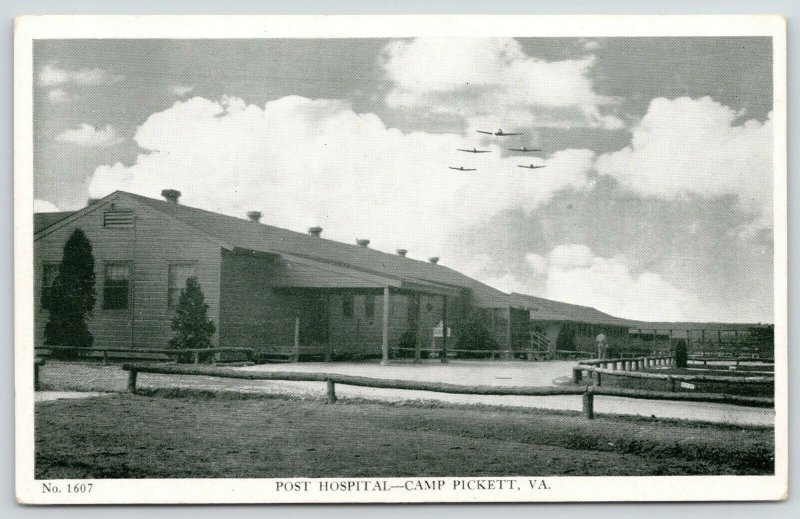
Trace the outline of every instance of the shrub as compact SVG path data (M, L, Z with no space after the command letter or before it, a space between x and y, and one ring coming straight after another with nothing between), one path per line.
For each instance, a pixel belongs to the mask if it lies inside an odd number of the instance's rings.
M415 357L415 352L417 336L416 332L413 330L406 330L401 336L398 343L399 349L396 354L396 357L401 358L411 358Z
M43 302L43 307L47 309L49 318L44 331L45 341L48 345L78 348L90 348L93 343L93 337L88 328L86 318L90 317L96 302L94 260L91 243L81 229L76 229L65 243L62 259L55 279ZM72 352L54 351L53 356L57 358L73 358L79 355L79 349Z
M455 349L476 351L473 353L467 352L460 354L467 358L480 358L490 356L485 352L479 352L474 350L498 350L498 345L488 329L485 325L482 317L479 312L472 311L464 320L461 331L458 335Z
M169 342L169 349L203 349L212 347L211 338L216 330L216 326L208 317L208 306L205 302L204 295L196 278L192 277L187 279L185 288L181 292L175 315L171 324L171 329L177 333ZM180 354L177 358L178 362L192 362L193 354ZM205 354L200 357L203 362L210 362L213 356L209 354Z

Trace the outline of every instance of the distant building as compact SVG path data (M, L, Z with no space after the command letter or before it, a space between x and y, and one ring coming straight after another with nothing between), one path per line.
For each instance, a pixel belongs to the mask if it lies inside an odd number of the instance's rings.
M412 356L442 349L446 324L448 349L454 349L467 314L479 315L502 355L534 359L554 357L558 349L569 352L593 352L597 334L605 333L612 348L630 346L632 327L649 328L642 323L617 318L590 308L519 294L506 294L439 263L437 258L422 262L408 257L402 248L394 255L369 248L369 239L347 244L323 238L319 226L300 233L260 223L261 213L252 210L244 220L179 204L180 192L164 190L165 201L117 191L75 212L34 214L35 303L36 307L35 346L44 347L43 330L47 315L40 298L54 281L66 239L77 228L81 228L93 245L98 301L89 325L97 348L164 348L173 334L170 325L180 293L187 277L197 277L218 330L212 340L220 347L249 347L265 353L290 351L298 344L303 355L321 354L388 357L390 353Z

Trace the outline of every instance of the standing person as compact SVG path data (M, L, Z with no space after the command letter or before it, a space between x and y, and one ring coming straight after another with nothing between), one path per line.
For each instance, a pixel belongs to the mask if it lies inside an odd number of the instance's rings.
M608 345L606 335L601 333L596 336L597 348L597 354L598 358L603 359L607 357Z

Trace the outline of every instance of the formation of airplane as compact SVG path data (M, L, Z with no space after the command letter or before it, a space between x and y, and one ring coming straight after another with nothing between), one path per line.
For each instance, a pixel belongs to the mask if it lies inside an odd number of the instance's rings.
M476 130L478 133L500 137L515 136L522 135L522 133L509 133L505 132L501 129L497 129L495 132L490 131ZM541 149L530 149L524 146L517 148L507 148L511 151L524 153L541 151ZM490 153L492 150L479 150L474 147L471 149L466 149L458 148L458 151L477 154L480 153ZM532 169L537 169L547 167L544 165L535 165L531 163L530 165L518 165L519 168ZM461 171L476 171L476 168L466 168L463 166L457 167L449 166L449 169Z
M522 135L522 133L509 133L503 132L502 128L497 130L497 131L494 132L488 131L475 130L479 133L490 135L498 136L500 137L509 136Z

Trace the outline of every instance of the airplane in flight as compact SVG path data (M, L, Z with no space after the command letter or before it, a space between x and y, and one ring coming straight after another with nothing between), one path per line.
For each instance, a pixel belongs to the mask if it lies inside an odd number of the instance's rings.
M475 148L471 149L458 149L458 151L466 152L471 153L488 153L492 151L490 150L478 150Z
M530 169L534 169L543 168L546 166L544 165L535 165L532 164L528 165L518 165L518 167L523 168Z
M540 149L529 149L524 146L520 148L509 148L510 151L521 152L534 152L543 151Z
M508 136L522 135L522 133L507 133L502 131L502 129L498 129L498 130L494 132L488 131L475 130L479 133L490 135L499 136L499 137Z
M449 167L449 169L451 169L461 171L476 171L476 169L475 168L469 169L471 168L466 168L462 166L460 167Z

